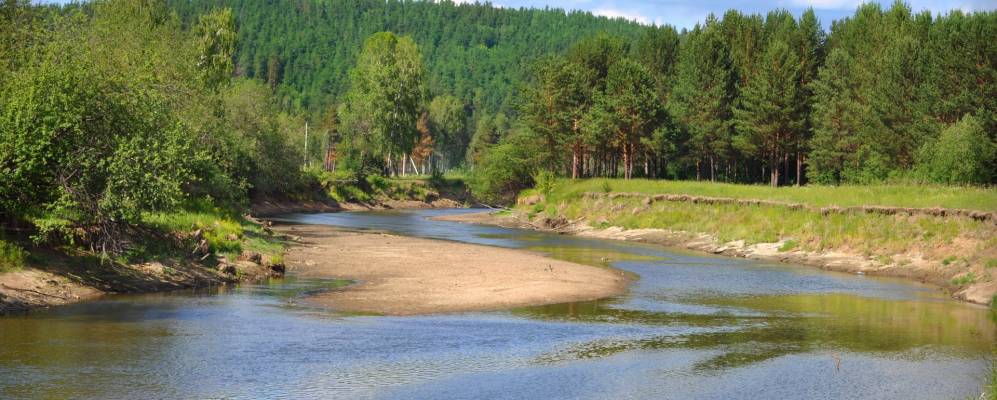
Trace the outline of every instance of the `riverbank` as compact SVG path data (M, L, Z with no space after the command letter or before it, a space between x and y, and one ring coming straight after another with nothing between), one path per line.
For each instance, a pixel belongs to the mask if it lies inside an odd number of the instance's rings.
M146 293L229 284L282 274L284 269L282 258L284 243L281 237L273 235L262 221L208 209L144 214L142 225L130 227L125 251L118 254L102 254L84 247L65 243L37 243L21 239L15 247L29 249L17 264L0 270L0 315L22 313L35 309L64 305L94 299L109 294L132 293Z
M631 279L621 271L554 260L535 253L493 247L375 233L350 232L319 225L279 225L274 229L296 239L297 243L289 248L286 255L287 266L299 277L349 279L358 282L341 290L318 294L306 299L308 303L341 311L390 315L404 315L499 310L517 307L592 300L616 296L624 293Z
M656 201L655 195L636 193L602 193L582 192L571 186L547 198L529 191L520 196L517 208L509 211L449 216L439 219L452 221L541 230L594 238L636 241L678 247L724 255L808 265L834 271L904 278L941 287L957 299L979 304L990 304L997 291L997 282L992 275L997 267L997 225L989 218L980 218L972 213L923 214L919 212L902 213L858 212L826 212L822 210L753 201L697 201L700 197L666 198Z

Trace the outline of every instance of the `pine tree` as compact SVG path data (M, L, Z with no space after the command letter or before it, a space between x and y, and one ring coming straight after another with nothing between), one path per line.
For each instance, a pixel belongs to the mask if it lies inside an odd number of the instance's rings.
M734 76L728 50L722 39L716 19L711 15L707 20L705 26L698 26L689 33L681 49L679 62L676 68L676 84L673 90L673 100L668 104L683 128L689 132L690 149L696 165L696 179L702 179L701 163L706 160L710 179L716 180L716 166L720 158L725 156L730 146L731 108L734 92Z
M750 156L756 157L767 162L770 174L770 183L773 187L779 184L779 165L784 155L788 154L804 126L801 110L801 98L799 88L799 58L786 42L778 39L769 44L761 59L759 73L741 90L738 107L733 112L738 129L735 143L739 149Z

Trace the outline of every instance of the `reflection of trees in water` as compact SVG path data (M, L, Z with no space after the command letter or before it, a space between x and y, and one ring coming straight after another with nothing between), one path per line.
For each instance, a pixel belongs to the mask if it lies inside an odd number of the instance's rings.
M537 362L545 363L576 359L604 357L633 350L697 349L719 351L723 353L694 365L695 370L714 370L740 367L790 354L827 350L835 350L863 353L908 353L915 348L928 347L954 355L980 356L994 349L995 328L986 311L953 302L909 301L888 300L841 294L809 294L805 295L697 298L692 304L727 310L711 314L695 314L633 310L614 308L612 302L588 302L535 307L517 310L517 314L537 318L594 323L633 324L679 328L666 334L628 339L596 340L540 357ZM900 354L904 357L918 357L914 354ZM735 315L746 311L749 315Z

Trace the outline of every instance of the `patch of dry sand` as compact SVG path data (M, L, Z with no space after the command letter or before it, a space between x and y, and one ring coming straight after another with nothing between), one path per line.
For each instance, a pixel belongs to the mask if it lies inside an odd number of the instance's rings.
M311 296L306 302L343 311L376 313L390 315L406 315L506 309L523 306L592 300L621 295L631 280L622 271L555 260L531 252L493 247L375 233L344 232L331 227L308 225L290 225L277 228L297 238L300 244L289 249L285 261L298 276L357 280L358 284L343 289Z

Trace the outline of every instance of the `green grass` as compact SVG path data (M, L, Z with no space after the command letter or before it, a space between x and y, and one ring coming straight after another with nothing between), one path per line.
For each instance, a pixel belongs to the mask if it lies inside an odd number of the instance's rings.
M794 249L798 247L799 243L794 240L786 240L778 249L778 251L783 252L789 251Z
M16 271L24 267L28 257L28 253L21 247L14 243L0 239L0 273Z
M201 208L196 210L179 211L168 213L151 213L143 215L143 222L147 225L166 232L181 233L188 234L198 229L202 230L204 237L207 241L210 249L213 253L233 259L246 250L269 255L275 257L282 254L285 246L283 242L264 233L260 226L244 219L243 217L219 209Z
M942 264L945 266L947 266L949 265L958 259L958 257L956 256L948 256L942 260Z
M997 189L989 188L917 185L824 186L811 185L800 187L791 186L774 188L769 186L699 182L693 181L597 179L573 180L562 179L557 182L550 198L555 201L576 198L587 192L608 192L607 188L614 192L632 192L652 194L682 194L700 196L767 200L800 203L821 207L834 205L842 207L870 205L902 207L935 207L971 209L985 211L997 211Z
M900 216L860 213L849 213L824 215L814 210L781 207L729 204L709 204L685 202L655 202L648 206L644 205L641 198L589 198L564 196L566 192L582 193L575 187L556 186L550 199L540 206L520 207L523 212L559 214L570 220L582 218L597 227L618 226L628 229L650 228L711 235L721 243L743 239L747 244L770 243L791 239L780 250L800 249L806 251L841 251L873 257L883 256L890 257L911 252L919 252L929 259L940 261L959 251L966 262L958 263L959 268L982 265L997 244L997 228L991 222L982 222L966 218L943 218L928 216ZM951 258L948 262L954 263L960 258ZM962 243L975 243L968 247Z
M972 271L971 271L957 278L952 279L951 284L955 286L962 286L974 283L976 282L976 277Z

